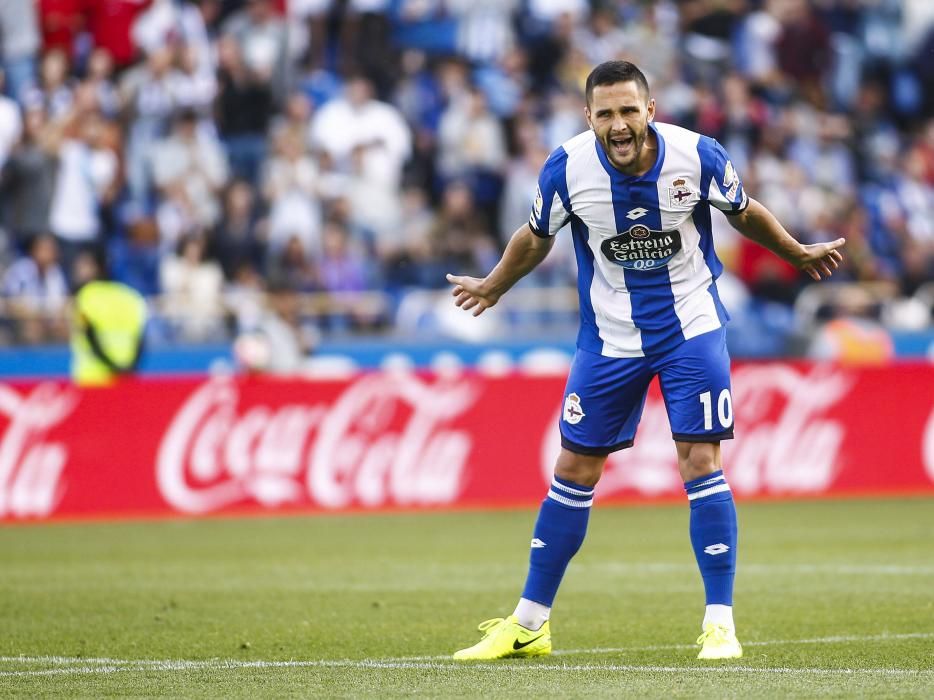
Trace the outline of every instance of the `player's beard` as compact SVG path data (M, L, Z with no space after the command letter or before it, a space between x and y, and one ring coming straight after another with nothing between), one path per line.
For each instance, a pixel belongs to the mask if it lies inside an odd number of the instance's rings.
M609 133L601 140L601 144L605 151L612 165L619 170L628 174L630 170L634 170L638 165L648 132L647 125L638 132L630 130L620 133Z

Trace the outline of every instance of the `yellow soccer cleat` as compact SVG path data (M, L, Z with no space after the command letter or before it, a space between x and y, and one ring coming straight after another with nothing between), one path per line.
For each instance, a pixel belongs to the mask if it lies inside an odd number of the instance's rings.
M506 618L495 618L481 623L477 628L484 635L480 642L471 647L457 651L452 657L456 660L492 660L496 659L540 656L551 654L552 648L549 621L545 622L541 628L533 631L521 626L515 616L512 615Z
M723 625L708 623L704 625L703 632L696 643L702 646L697 658L704 660L733 659L742 657L742 648L733 630Z

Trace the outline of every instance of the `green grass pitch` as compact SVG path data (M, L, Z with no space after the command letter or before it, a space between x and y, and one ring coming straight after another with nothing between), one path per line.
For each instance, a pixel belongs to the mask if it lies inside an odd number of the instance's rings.
M513 511L15 526L0 529L0 697L170 696L175 697L601 697L934 697L934 499L917 500L740 503L740 567L737 581L736 618L746 657L735 662L700 663L694 656L704 597L687 538L687 506L596 507L587 542L567 573L552 619L555 654L544 659L463 665L444 657L479 638L475 626L484 619L510 613L523 582L534 511Z

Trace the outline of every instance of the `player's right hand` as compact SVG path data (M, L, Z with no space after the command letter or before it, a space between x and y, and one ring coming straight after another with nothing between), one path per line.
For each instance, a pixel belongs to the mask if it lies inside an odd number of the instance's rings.
M455 298L455 305L465 310L473 310L473 316L479 316L485 310L493 306L498 302L500 295L487 289L484 279L467 276L459 276L447 273L446 280L453 285L452 294Z

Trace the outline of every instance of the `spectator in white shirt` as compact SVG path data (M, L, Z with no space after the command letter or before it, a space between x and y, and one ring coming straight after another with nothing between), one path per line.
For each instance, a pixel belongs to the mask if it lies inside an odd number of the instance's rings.
M196 230L207 230L219 221L221 210L220 195L228 177L228 168L223 149L212 130L199 128L197 115L194 111L185 109L176 116L172 133L169 138L156 143L151 150L151 160L153 180L161 199L159 217L160 221L179 220L179 229L171 231L162 230L163 243L172 246L180 235Z
M249 70L255 74L265 76L269 82L277 99L281 100L285 95L288 55L288 31L284 20L277 12L272 0L247 0L243 10L233 15L224 25L223 34L233 36L239 44L245 62Z
M505 165L507 157L505 137L501 123L489 109L485 95L478 89L472 88L461 98L452 102L441 118L439 133L439 166L442 174L448 178L467 176L477 173L498 173Z
M7 97L2 94L5 76L3 69L0 66L0 169L2 167L13 148L19 140L22 133L23 126L19 108L15 100Z
M67 328L63 314L69 291L64 272L58 262L58 248L54 237L49 234L40 234L32 240L28 254L15 261L6 271L2 280L2 294L6 298L8 315L14 322L14 334L19 341L32 344L56 340L61 341L67 336Z
M205 257L206 246L204 240L197 236L184 236L179 243L177 253L164 257L160 265L160 282L164 296L164 311L178 320L178 328L183 338L188 341L203 341L215 338L222 334L222 299L224 280L222 269L218 263Z
M148 54L144 62L126 71L121 78L119 89L121 100L125 106L128 122L125 159L127 171L126 177L131 197L138 206L146 206L152 185L148 159L154 144L169 131L173 114L183 105L184 97L182 91L187 85L184 74L175 68L176 52L172 47L161 47Z
M318 199L319 173L314 160L309 156L299 135L288 131L282 131L277 134L275 145L275 155L267 162L262 183L264 197L269 203L269 245L272 253L277 254L293 236L297 236L306 250L317 252L320 248L321 210Z
M48 146L58 157L58 168L49 213L49 225L59 244L63 265L67 271L79 252L93 248L98 244L101 225L101 206L114 195L119 168L119 159L107 142L107 123L96 108L96 98L91 87L86 86L76 92L74 104L65 118L52 125Z
M366 147L366 160L364 167L373 178L391 182L393 187L398 187L403 166L411 155L412 145L411 131L398 109L392 105L374 99L372 85L364 76L354 76L347 81L343 96L327 103L316 112L311 124L311 139L314 147L327 153L345 172L352 170L352 156L358 147Z
M35 84L35 60L41 44L37 14L37 2L18 0L0 2L0 35L3 39L0 43L0 66L7 72L9 81L9 93L14 99L21 100Z

